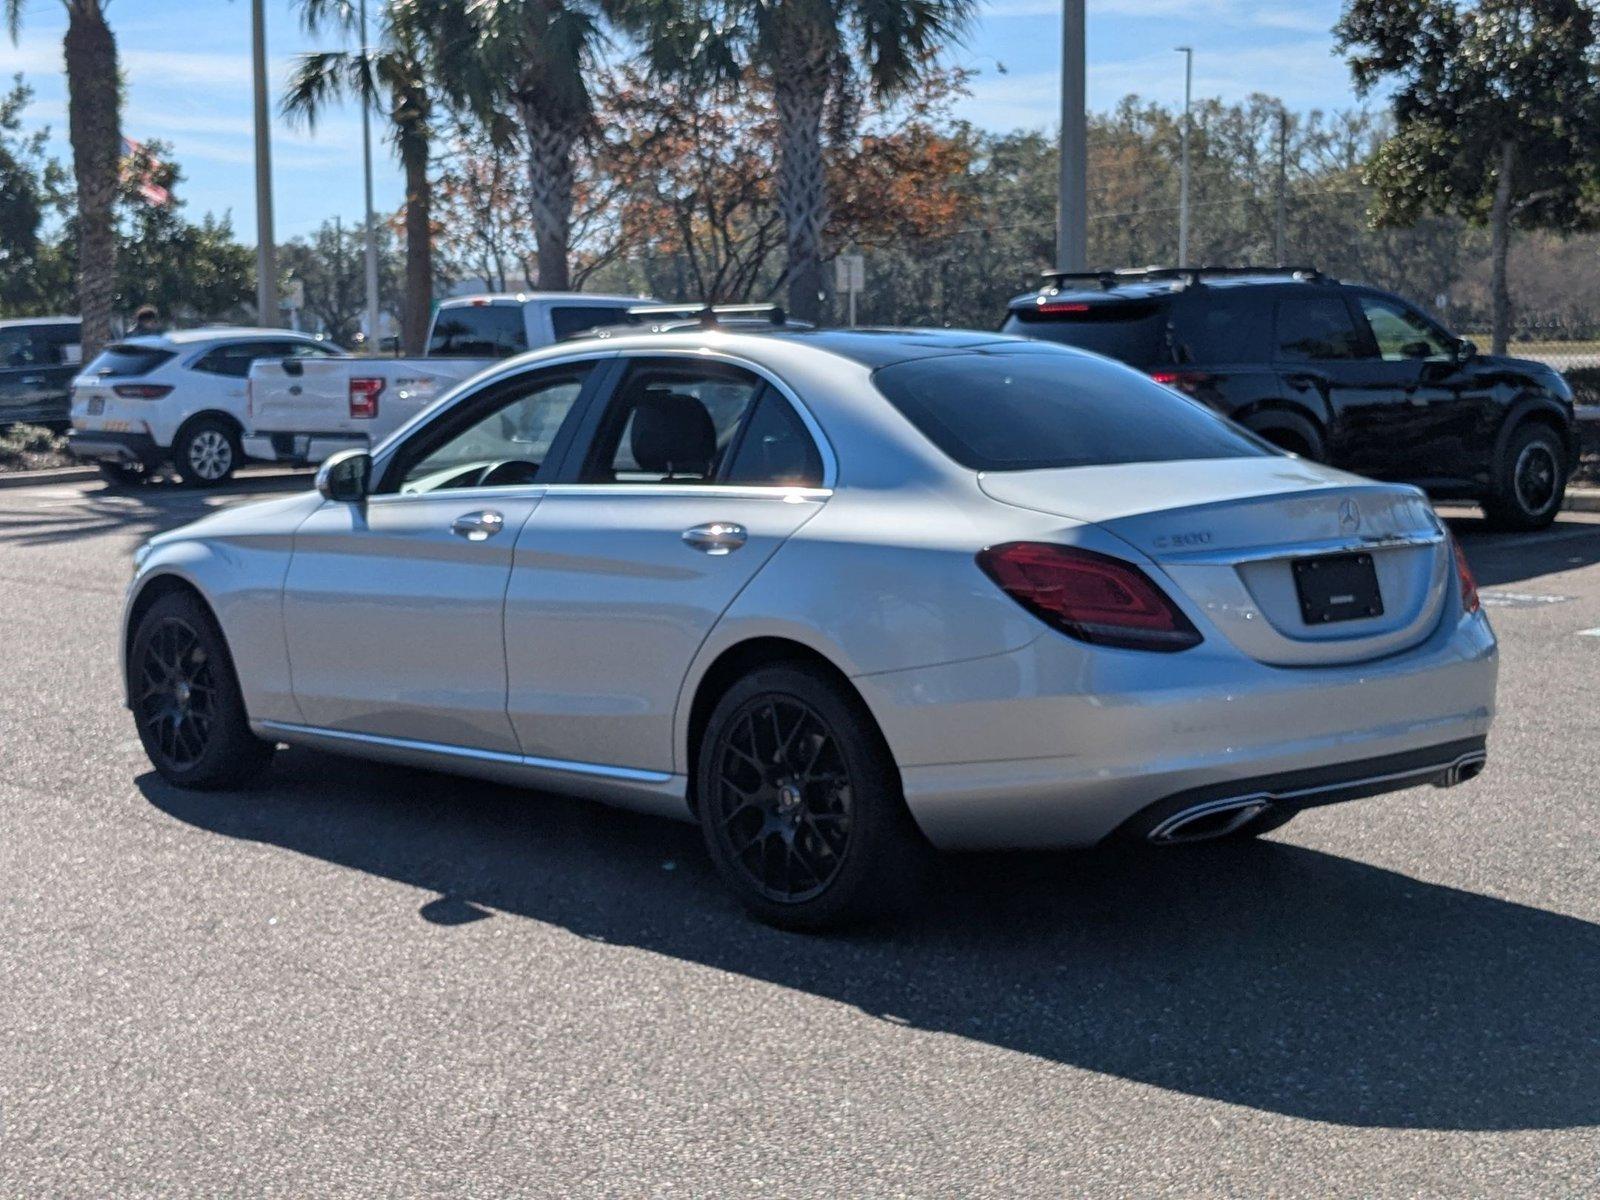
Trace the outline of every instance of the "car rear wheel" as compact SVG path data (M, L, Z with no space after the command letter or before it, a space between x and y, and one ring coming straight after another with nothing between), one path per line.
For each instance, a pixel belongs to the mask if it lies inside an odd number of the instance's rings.
M223 421L212 418L201 418L183 428L175 440L172 452L174 464L185 484L196 487L215 487L227 481L240 461L242 452L235 431Z
M143 463L128 463L103 460L97 463L98 471L105 482L114 487L131 487L144 483L149 477L149 472Z
M1484 502L1484 510L1491 523L1500 528L1511 530L1536 530L1550 526L1560 509L1567 482L1566 456L1560 438L1554 430L1543 424L1528 424L1513 432L1498 470L1499 480L1495 493Z
M882 913L915 893L928 848L906 810L894 764L865 706L822 671L803 662L760 668L730 688L710 716L700 748L696 776L699 817L707 847L720 876L745 907L763 921L786 929L815 930L839 926Z
M173 592L156 600L142 616L133 636L128 665L129 693L140 740L153 766L169 783L189 789L208 790L235 787L255 776L270 762L276 746L255 737L250 729L237 679L223 636L202 603L188 592Z

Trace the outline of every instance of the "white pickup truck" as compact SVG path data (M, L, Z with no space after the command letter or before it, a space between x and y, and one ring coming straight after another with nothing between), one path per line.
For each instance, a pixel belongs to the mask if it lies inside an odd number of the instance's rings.
M527 293L511 295L479 295L446 299L435 312L426 353L422 358L350 358L259 360L250 369L244 453L254 459L311 465L342 449L371 447L465 379L505 358L554 343L603 326L627 323L629 308L649 303L646 298L575 293Z

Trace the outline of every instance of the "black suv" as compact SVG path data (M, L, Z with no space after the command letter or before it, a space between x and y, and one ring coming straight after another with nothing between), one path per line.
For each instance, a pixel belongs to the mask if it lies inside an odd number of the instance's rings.
M1493 523L1515 529L1540 529L1555 519L1579 451L1570 389L1556 370L1537 362L1484 354L1399 297L1368 287L1345 284L1307 268L1240 267L1047 274L1047 287L1011 300L1003 331L1076 346L1122 360L1210 406L1284 449L1370 477L1415 483L1436 497L1479 501Z
M81 370L80 321L70 316L0 320L0 428L19 422L65 426L69 419L69 388L71 379Z

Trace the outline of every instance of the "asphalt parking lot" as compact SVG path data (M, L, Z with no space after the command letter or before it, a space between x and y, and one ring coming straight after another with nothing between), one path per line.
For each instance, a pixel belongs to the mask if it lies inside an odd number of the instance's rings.
M6 1195L941 1196L997 1195L1558 1196L1600 1192L1600 686L1600 518L1571 516L1540 536L1490 536L1470 514L1455 518L1502 638L1501 708L1486 775L1459 790L1425 788L1309 813L1256 846L951 859L937 901L896 926L825 939L782 934L750 923L717 888L691 829L562 799L296 751L282 753L265 783L239 795L203 797L170 790L149 770L119 696L114 634L131 551L142 538L258 492L306 486L305 477L246 480L217 497L161 486L116 495L97 483L0 490L0 914L0 1192Z

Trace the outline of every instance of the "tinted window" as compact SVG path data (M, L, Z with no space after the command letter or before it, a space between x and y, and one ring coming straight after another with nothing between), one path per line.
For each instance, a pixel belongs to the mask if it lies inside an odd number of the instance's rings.
M96 357L87 369L87 373L101 376L132 377L144 375L174 357L174 352L168 350L134 344L113 344Z
M607 407L586 462L583 483L705 483L717 480L720 465L746 414L766 385L761 379L745 371L712 364L643 364L633 367Z
M0 332L0 367L23 368L60 365L64 362L63 346L46 331L40 329L14 328Z
M500 392L485 406L464 415L464 423L456 423L404 453L404 463L398 472L401 492L424 492L448 488L533 484L558 432L582 390L588 367L543 374Z
M1035 308L1014 311L1002 331L1090 350L1141 368L1170 360L1166 345L1167 311L1165 303L1154 301L1064 301L1059 311L1042 312Z
M626 306L555 306L549 311L555 339L559 341L585 333L597 328L631 323Z
M735 453L722 477L721 482L783 486L820 486L823 478L822 460L810 433L788 401L768 388L763 394L738 441Z
M466 357L489 358L506 357L528 349L522 306L509 304L484 304L442 309L437 313L427 353L434 357Z
M193 369L207 373L240 378L247 377L252 362L265 358L277 359L304 356L305 343L253 341L218 347L207 353L193 365ZM320 353L320 349L312 348L310 353Z
M1196 403L1144 377L1113 364L1050 354L956 354L905 362L880 369L873 377L878 389L926 436L956 462L975 470L1018 470L1143 462L1263 456L1270 451Z
M1342 296L1337 294L1305 294L1286 297L1278 302L1276 327L1279 359L1291 361L1317 361L1357 359L1365 356L1365 346Z
M1395 301L1380 297L1362 294L1357 297L1382 358L1389 361L1416 359L1440 361L1453 360L1455 353L1454 344L1418 313Z
M1272 302L1262 293L1218 288L1201 288L1190 291L1174 308L1172 342L1177 363L1216 364L1267 362L1271 356Z

